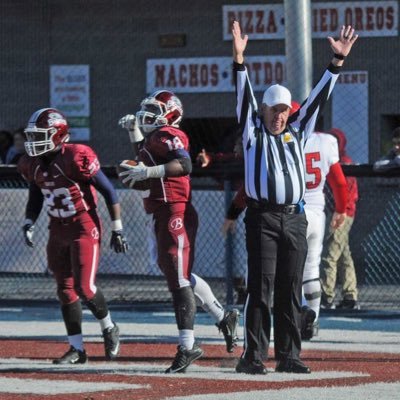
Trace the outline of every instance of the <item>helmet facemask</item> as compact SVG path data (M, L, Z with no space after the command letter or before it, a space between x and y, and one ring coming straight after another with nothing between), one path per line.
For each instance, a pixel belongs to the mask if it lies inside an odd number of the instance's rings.
M48 152L54 150L55 145L51 139L52 135L58 131L54 128L44 129L33 127L29 128L29 127L24 131L28 141L25 142L25 148L29 156L38 156Z
M138 124L143 133L150 133L156 129L165 126L179 127L179 124L182 118L183 111L180 101L173 93L166 91L159 91L144 99L141 104L141 110L136 113Z
M141 110L136 113L136 117L140 128L144 133L149 133L158 128L164 126L168 125L168 120L164 116L166 112L165 107L163 104L151 98L146 98L141 105Z

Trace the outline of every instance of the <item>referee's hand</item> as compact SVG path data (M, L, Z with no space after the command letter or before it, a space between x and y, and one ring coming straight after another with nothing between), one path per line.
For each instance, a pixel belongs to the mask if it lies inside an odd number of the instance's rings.
M244 35L242 38L241 29L238 21L234 21L232 26L233 46L233 58L236 63L243 64L244 60L244 58L243 54L246 48L248 40L248 35Z
M341 56L346 57L350 52L353 45L358 38L358 36L355 32L354 28L349 25L347 26L342 26L339 36L339 40L335 40L331 37L327 37L329 42L333 53Z

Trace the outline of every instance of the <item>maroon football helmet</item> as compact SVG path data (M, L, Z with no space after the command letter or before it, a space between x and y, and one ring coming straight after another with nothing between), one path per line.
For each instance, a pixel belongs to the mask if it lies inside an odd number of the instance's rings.
M136 117L138 121L138 125L144 133L149 133L158 128L164 126L171 126L178 127L183 115L183 109L182 104L178 97L172 92L165 90L160 90L155 92L141 102L141 110L136 113Z
M50 152L59 148L61 144L69 140L69 127L65 116L59 111L53 108L44 108L33 113L29 120L27 127L24 131L27 139L25 143L25 148L29 156L39 156L48 152Z

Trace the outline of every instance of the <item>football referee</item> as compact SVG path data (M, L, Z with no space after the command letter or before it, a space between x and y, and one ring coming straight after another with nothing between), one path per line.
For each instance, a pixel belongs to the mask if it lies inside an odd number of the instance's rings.
M247 296L244 312L245 335L244 340L244 350L236 368L238 373L265 374L267 370L262 362L261 354L267 350L260 347L263 333L270 342L272 293L274 316L274 343L277 372L310 373L310 369L300 359L301 343L300 326L302 278L307 251L306 233L307 223L304 211L305 171L303 152L306 139L314 129L316 121L334 86L344 59L349 53L358 36L350 26L342 27L338 40L327 37L334 54L330 64L299 110L289 117L291 105L291 94L288 89L280 85L273 85L264 92L260 113L258 109L244 62L244 53L248 40L247 34L243 38L239 23L235 21L232 28L233 42L234 75L236 80L237 114L242 133L245 169L245 188L248 199L245 219L246 235L246 245L248 256Z

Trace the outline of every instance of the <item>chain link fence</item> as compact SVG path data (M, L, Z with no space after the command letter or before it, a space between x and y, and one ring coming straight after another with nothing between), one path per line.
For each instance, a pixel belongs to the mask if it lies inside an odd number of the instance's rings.
M400 291L400 254L398 242L399 226L399 195L400 177L385 178L372 175L358 177L360 199L357 204L357 212L350 236L350 246L356 269L360 304L363 309L395 309L399 307ZM170 298L165 281L151 255L147 225L149 217L143 212L142 200L136 191L118 188L119 195L123 212L124 225L130 248L128 254L115 254L109 249L110 229L109 218L103 200L99 205L99 211L103 221L104 231L98 279L98 284L104 291L111 302L122 303L169 302ZM194 271L208 281L222 303L240 303L241 278L245 276L247 259L244 233L243 214L239 217L236 232L226 239L221 232L227 201L233 193L221 190L221 174L216 175L211 169L207 174L201 170L193 180L193 203L199 214L200 225L197 238ZM34 236L35 248L25 246L21 229L27 197L27 190L21 180L16 177L12 179L3 177L0 181L1 214L0 245L0 290L2 300L54 300L56 296L55 284L47 268L45 251L48 218L43 211L37 223ZM329 191L327 211L329 219L332 200ZM336 289L340 293L340 282Z

